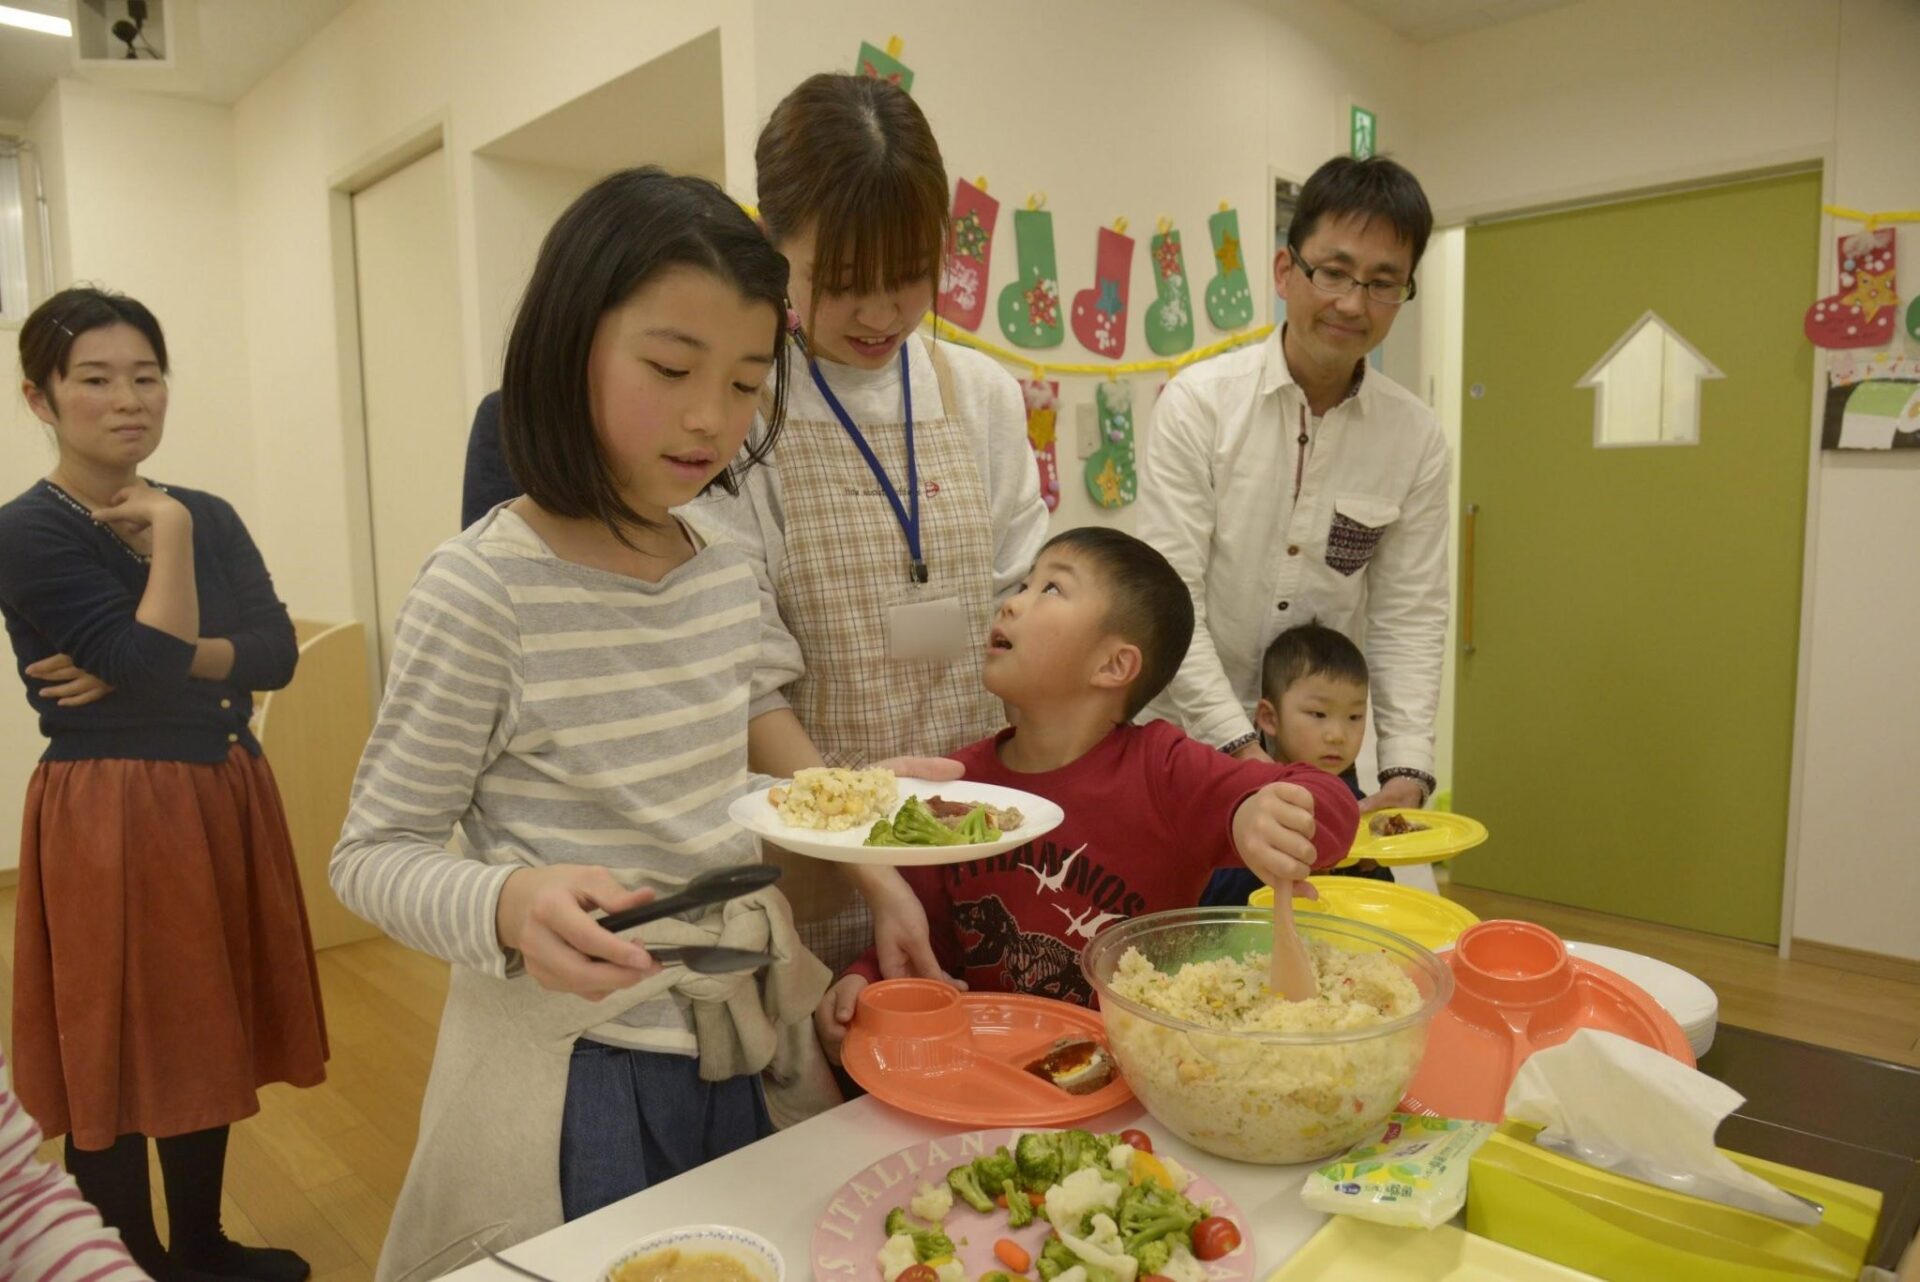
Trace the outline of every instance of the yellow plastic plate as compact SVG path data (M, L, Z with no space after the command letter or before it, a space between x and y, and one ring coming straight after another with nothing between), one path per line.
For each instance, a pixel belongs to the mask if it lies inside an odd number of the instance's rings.
M1488 836L1487 828L1478 821L1459 814L1429 810L1400 809L1379 811L1362 816L1355 840L1343 865L1362 859L1372 859L1385 867L1428 863L1450 858L1485 842ZM1424 830L1388 837L1373 836L1370 823L1376 816L1398 814L1426 826Z
M1451 946L1459 934L1480 920L1465 907L1419 888L1355 877L1316 876L1309 879L1320 895L1317 901L1295 899L1295 911L1316 911L1381 927L1437 951ZM1252 907L1272 907L1272 888L1262 886L1248 900Z
M1448 1224L1430 1229L1392 1227L1337 1214L1284 1265L1269 1277L1268 1282L1317 1282L1322 1279L1344 1282L1482 1282L1594 1282L1591 1276L1479 1237Z

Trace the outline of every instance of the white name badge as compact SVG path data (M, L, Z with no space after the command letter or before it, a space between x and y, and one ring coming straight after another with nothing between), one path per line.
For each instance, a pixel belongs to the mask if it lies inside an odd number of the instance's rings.
M888 646L890 659L907 662L953 662L966 657L969 631L965 614L958 598L949 597L935 600L909 602L893 605L888 611Z

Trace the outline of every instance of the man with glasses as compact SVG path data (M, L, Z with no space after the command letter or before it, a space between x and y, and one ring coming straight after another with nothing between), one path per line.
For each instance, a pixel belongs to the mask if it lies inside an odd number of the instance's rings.
M1323 165L1303 187L1287 243L1274 257L1275 287L1285 304L1284 324L1271 340L1183 370L1159 398L1144 451L1139 533L1168 557L1193 592L1198 626L1186 660L1169 689L1143 715L1170 719L1198 738L1244 758L1266 757L1249 712L1258 698L1262 655L1280 630L1316 619L1361 643L1370 667L1380 784L1361 810L1422 805L1434 789L1434 733L1446 627L1450 450L1428 406L1366 363L1416 289L1414 274L1433 226L1429 205L1414 175L1392 160L1338 158Z

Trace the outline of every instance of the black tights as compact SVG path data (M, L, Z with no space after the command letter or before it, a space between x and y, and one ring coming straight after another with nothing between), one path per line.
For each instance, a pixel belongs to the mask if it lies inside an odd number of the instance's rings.
M228 1130L224 1126L156 1140L168 1208L170 1251L161 1248L153 1220L146 1136L125 1134L106 1150L78 1150L69 1134L65 1148L66 1162L84 1197L100 1211L104 1222L118 1231L134 1259L159 1282L197 1282L209 1278L253 1279L257 1282L299 1282L310 1271L305 1261L291 1251L243 1247L226 1239L219 1220Z

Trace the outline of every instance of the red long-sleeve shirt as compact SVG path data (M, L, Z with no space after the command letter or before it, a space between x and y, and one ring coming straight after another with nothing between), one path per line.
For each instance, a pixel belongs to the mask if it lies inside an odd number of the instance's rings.
M969 780L1017 788L1050 799L1065 810L1064 823L1040 839L994 858L944 866L901 869L928 915L932 946L943 967L977 991L1020 992L1092 1005L1093 995L1078 966L1079 950L1099 929L1119 919L1196 904L1214 868L1241 863L1232 840L1233 816L1244 799L1272 782L1291 782L1314 796L1316 869L1329 868L1347 855L1358 823L1357 804L1344 781L1311 765L1239 761L1195 740L1165 721L1120 726L1081 758L1058 770L1024 775L1003 766L997 750L1014 732L1012 728L953 754ZM848 970L872 981L881 978L871 949Z

